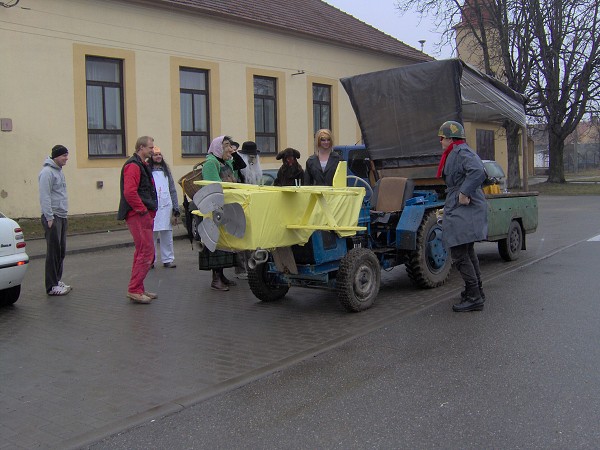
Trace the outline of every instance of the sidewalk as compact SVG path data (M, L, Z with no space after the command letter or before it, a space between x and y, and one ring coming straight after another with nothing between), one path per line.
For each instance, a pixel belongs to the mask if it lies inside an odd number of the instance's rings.
M74 254L125 247L133 246L133 240L128 229L112 231L71 235L67 237L67 254ZM46 243L45 239L26 239L26 250L31 260L35 259L44 258L46 254ZM173 240L188 239L187 232L184 226L180 224L173 229Z

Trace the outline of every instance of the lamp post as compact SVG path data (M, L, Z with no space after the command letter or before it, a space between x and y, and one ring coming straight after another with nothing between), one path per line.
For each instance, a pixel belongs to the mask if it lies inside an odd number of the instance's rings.
M422 40L424 39L417 41L420 43L421 47L421 52L424 52L424 45L426 41L427 40Z

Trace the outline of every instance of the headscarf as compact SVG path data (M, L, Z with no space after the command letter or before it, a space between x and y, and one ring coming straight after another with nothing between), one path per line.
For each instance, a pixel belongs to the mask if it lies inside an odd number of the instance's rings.
M223 135L213 139L209 147L208 152L209 154L213 154L215 156L222 159L223 155L223 142L227 136Z

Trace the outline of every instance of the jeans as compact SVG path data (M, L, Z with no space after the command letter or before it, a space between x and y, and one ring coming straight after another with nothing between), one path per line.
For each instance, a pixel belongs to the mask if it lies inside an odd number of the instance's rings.
M466 287L471 286L478 286L481 280L481 277L478 258L474 250L474 244L472 241L471 243L463 244L456 246L450 247L451 256L454 264L463 279Z

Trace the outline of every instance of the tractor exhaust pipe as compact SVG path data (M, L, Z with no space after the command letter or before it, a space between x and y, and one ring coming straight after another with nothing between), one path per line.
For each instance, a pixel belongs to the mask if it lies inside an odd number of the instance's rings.
M254 252L248 261L248 267L251 269L255 269L258 264L260 264L265 263L268 259L268 253L266 250L258 248Z

